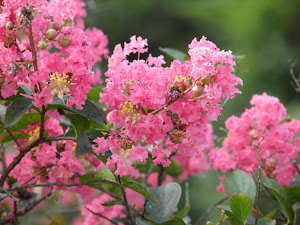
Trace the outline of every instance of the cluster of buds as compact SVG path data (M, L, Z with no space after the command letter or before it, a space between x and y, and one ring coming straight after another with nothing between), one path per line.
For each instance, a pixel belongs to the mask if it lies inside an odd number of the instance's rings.
M175 81L170 83L167 87L167 89L165 93L165 100L166 104L173 102L177 100L182 96L184 91L188 88L187 81L188 83L188 79L186 77L179 75L179 77L177 76L175 77Z
M107 135L113 139L118 139L118 141L120 145L121 148L125 150L131 149L134 143L123 131L119 130L114 130L112 131Z
M12 61L11 60L7 66L6 64L6 68L7 70L9 75L11 75L19 73L21 71L21 67L14 62Z
M46 49L48 45L47 42L52 41L54 41L57 37L57 42L61 47L66 48L70 46L71 42L71 38L67 35L63 34L59 35L61 31L61 29L65 26L71 26L73 20L67 19L65 20L64 20L58 24L55 22L53 22L53 21L48 24L46 33L45 34L44 39L38 43L38 45L39 49L44 50Z
M19 27L19 28L24 29L29 28L31 22L34 18L33 11L32 13L32 9L29 5L28 7L23 7L18 11L16 16Z

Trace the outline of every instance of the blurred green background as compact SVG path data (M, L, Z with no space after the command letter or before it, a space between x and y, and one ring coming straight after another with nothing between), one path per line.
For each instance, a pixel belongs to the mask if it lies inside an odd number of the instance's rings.
M271 95L278 97L288 110L288 115L300 119L300 100L291 84L291 77L289 73L289 60L294 61L299 60L294 71L300 73L300 0L265 0L261 1L251 0L186 0L182 1L172 0L85 0L88 5L87 10L89 15L86 21L88 27L95 26L103 30L110 40L109 48L111 53L115 44L127 42L132 35L141 36L148 39L149 51L154 55L160 55L159 47L167 47L174 48L187 52L188 45L194 37L200 38L205 36L216 44L220 49L231 50L233 54L246 56L242 62L239 76L244 80L244 86L239 88L243 93L227 103L218 122L214 123L215 133L219 136L227 135L218 128L224 126L224 121L231 115L239 115L250 106L249 102L253 94L265 92ZM215 192L218 184L218 174L214 171L207 174L202 174L198 177L190 178L190 191L192 208L189 214L193 222L212 204L222 198L222 194ZM217 221L219 213L216 209L206 220Z

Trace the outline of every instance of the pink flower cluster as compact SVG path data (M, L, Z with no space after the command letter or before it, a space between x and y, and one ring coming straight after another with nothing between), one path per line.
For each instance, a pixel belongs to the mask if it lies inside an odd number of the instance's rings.
M260 149L262 165L262 169L264 176L275 179L280 185L288 185L293 181L296 171L291 161L297 159L297 154L300 149L300 138L295 137L296 133L300 133L300 121L286 118L286 108L280 103L278 99L264 93L261 95L254 95L250 103L252 107L244 112L240 117L232 116L224 123L228 132L227 138L223 142L223 146L219 149L214 149L210 152L209 156L215 170L221 170L223 173L233 169L240 169L250 174L258 169L259 162L258 153L254 146L260 144Z
M19 0L15 1L1 0L0 29L0 42L5 46L0 53L0 74L3 85L1 91L1 95L6 98L17 94L17 84L29 85L36 93L29 97L34 98L34 105L40 108L46 106L52 102L53 98L58 97L63 99L65 95L69 96L67 102L67 106L75 106L80 110L86 99L86 94L89 92L91 84L101 83L101 74L98 68L95 74L92 70L95 63L102 61L102 57L108 57L108 41L106 35L101 31L95 28L84 31L83 19L86 15L84 8L85 4L79 0L28 0L24 1ZM51 54L50 49L56 49L56 53Z
M110 111L108 115L108 121L119 127L111 132L107 138L99 138L94 141L98 146L94 146L94 152L103 154L109 149L113 154L108 160L108 166L113 170L117 164L116 174L123 176L129 175L138 176L132 165L137 162L144 162L150 153L156 164L168 166L170 162L169 157L177 152L188 157L205 157L204 151L210 147L211 136L209 121L216 121L222 109L220 103L224 98L234 98L235 94L241 92L235 87L243 82L232 73L233 62L231 52L220 51L215 44L209 41L204 37L198 42L195 38L189 46L189 52L190 59L182 63L178 60L174 60L169 67L162 67L165 63L163 56L155 57L149 55L146 60L140 59L147 51L147 40L134 36L130 38L130 43L124 43L124 49L120 44L115 47L113 54L109 59L106 86L100 96L100 102L107 105ZM137 53L137 59L130 61L126 58Z

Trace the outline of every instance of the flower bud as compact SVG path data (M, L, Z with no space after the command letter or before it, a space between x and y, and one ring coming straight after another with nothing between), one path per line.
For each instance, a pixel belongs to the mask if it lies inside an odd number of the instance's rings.
M58 29L58 24L55 22L50 22L47 27L47 30L53 29L56 30Z
M57 35L57 31L53 29L49 29L47 30L45 35L48 40L54 40L55 39Z
M6 29L8 30L12 30L15 26L13 22L12 21L8 21L6 24Z
M214 224L210 221L208 221L207 220L206 225L212 225Z
M39 42L38 43L38 48L41 50L45 50L47 47L48 46L46 42L45 41L41 41Z
M192 89L192 92L193 96L198 97L200 97L203 93L204 95L204 91L202 86L195 85Z
M249 135L252 140L257 140L259 138L259 134L257 130L253 129L251 131L250 129Z
M71 41L70 37L66 35L63 35L59 37L57 41L58 41L58 43L61 47L66 48L70 46Z

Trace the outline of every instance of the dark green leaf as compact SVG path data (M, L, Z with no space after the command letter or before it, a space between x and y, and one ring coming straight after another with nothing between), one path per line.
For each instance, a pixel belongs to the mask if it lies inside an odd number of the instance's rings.
M230 207L232 211L233 214L240 218L242 222L245 222L247 218L251 211L252 207L252 200L247 196L243 194L236 194L230 198Z
M252 177L243 171L239 170L234 171L227 174L223 184L225 190L228 195L232 195L239 194L239 193L244 194L248 196L252 199L252 202L255 198L256 192L256 187L255 183L252 178Z
M22 85L18 85L23 91L25 94L30 95L33 93L35 92L31 90L30 86Z
M136 183L132 182L126 182L121 184L123 185L121 186L132 189L133 190L147 198L151 201L156 204L156 201L155 200L149 192L144 188L140 185Z
M87 119L84 117L80 115L76 114L66 114L66 116L71 122L74 127L77 134L78 136L78 134L87 130L91 127L90 126L88 119Z
M76 155L79 156L84 155L92 151L92 144L91 144L89 139L87 135L86 136L85 132L80 132L77 136L77 142Z
M19 121L22 117L32 105L32 103L33 99L30 99L23 97L16 99L13 103L9 105L6 111L5 118L5 123L7 127L11 127L12 126Z
M91 120L101 125L103 125L103 122L107 123L106 122L106 117L104 113L96 104L89 100L86 100L85 105L83 105L83 109L79 110L74 107L76 106L74 106L71 108L67 107L64 103L60 98L55 98L51 104L51 106L58 106L62 107L66 110L77 113L85 117L86 118ZM66 97L64 101L68 101ZM50 107L46 109L49 109L54 107Z
M112 201L108 201L100 205L102 205L106 207L108 207L116 205L122 205L122 202L113 200Z
M292 187L288 186L283 186L284 189L286 194L287 194L288 199L289 203L293 205L296 201L300 201L300 186L296 186Z
M278 184L275 180L267 178L264 178L263 181L265 186L277 192L282 197L287 201L288 201L288 198L285 191L283 187Z
M185 62L185 58L188 56L186 54L176 49L168 48L159 48L160 50L161 51L166 54L170 56L174 59L178 59L179 60L183 63Z
M146 206L147 211L151 216L155 222L161 223L166 221L169 220L177 206L178 203L181 195L181 188L179 184L175 183L169 183L162 187L152 187L148 189L150 193L154 198L158 204L154 204L153 202L148 202Z
M280 204L282 210L284 214L287 219L287 224L288 224L294 221L295 213L291 205L288 203L286 194L285 194L284 190L276 181L266 178L264 178L264 184L271 192Z

